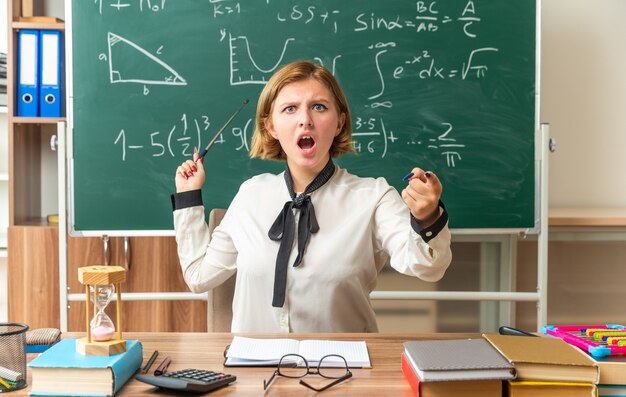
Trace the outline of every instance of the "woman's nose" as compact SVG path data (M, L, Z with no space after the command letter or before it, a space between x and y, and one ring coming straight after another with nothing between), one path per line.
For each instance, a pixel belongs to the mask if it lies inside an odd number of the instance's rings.
M305 126L312 127L313 125L313 121L311 116L308 111L303 111L300 118L300 126Z

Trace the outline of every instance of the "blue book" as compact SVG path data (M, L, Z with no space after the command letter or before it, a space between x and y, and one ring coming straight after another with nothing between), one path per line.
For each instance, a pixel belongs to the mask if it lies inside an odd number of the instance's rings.
M63 339L31 361L29 365L32 376L30 395L45 396L113 396L131 377L141 365L143 357L141 342L134 340L127 341L126 352L111 356L86 356L76 352L76 339Z

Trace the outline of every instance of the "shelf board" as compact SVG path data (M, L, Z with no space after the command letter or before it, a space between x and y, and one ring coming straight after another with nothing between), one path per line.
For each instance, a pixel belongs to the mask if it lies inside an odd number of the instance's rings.
M62 22L58 23L52 23L30 22L23 22L13 21L11 27L16 30L23 29L27 29L50 30L54 30L65 31L65 23Z
M626 226L626 208L549 208L549 226L565 226L598 227L621 227Z
M8 113L8 109L6 105L0 105L0 114L4 114Z
M59 118L54 118L34 117L13 117L12 120L13 124L55 124L60 121L65 121L66 119L65 117Z
M0 182L4 181L8 181L9 180L9 176L7 172L0 172Z
M24 221L16 222L14 226L19 227L46 227L57 228L59 224L52 224L47 222L47 218L30 218Z

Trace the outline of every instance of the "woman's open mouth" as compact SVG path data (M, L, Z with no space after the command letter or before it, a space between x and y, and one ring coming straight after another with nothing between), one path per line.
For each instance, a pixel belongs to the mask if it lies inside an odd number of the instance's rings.
M304 154L308 154L312 153L315 147L315 140L310 136L304 135L298 140L297 144L299 147L304 153Z

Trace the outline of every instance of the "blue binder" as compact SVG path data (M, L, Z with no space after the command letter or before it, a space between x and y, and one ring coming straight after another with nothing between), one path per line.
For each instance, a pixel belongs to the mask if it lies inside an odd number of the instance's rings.
M39 76L40 88L39 92L40 114L41 117L62 117L62 103L63 99L62 94L62 43L60 31L45 31L41 30L39 40Z
M17 116L26 117L39 117L39 109L38 59L39 31L35 30L20 30L18 33L18 68L17 75L18 79L16 104L17 102Z

